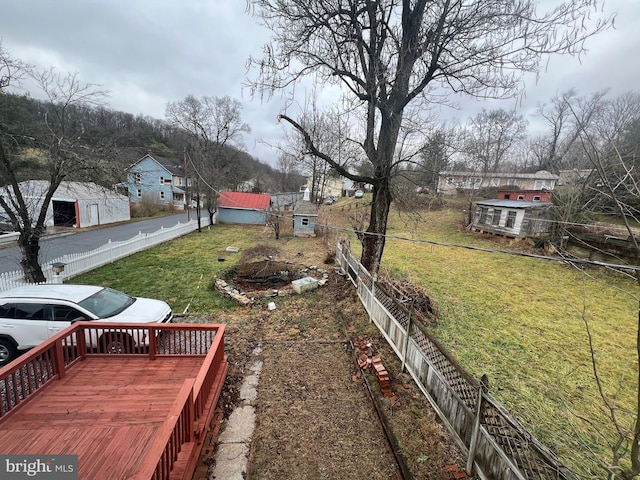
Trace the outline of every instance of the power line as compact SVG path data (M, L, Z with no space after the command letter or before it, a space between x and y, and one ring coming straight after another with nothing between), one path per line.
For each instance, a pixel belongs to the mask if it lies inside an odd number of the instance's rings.
M461 249L486 253L492 253L537 259L542 260L574 264L583 265L590 265L620 270L627 270L640 271L640 265L615 264L585 259L574 258L570 259L560 256L551 256L481 247L429 240L424 240L385 234L375 233L349 228L326 224L315 223L315 225L321 227L340 232L340 231L358 236L360 235L369 236L377 236L395 240ZM280 219L289 218L288 216L276 214L272 212L267 212L271 216ZM265 210L256 209L246 209L261 212Z

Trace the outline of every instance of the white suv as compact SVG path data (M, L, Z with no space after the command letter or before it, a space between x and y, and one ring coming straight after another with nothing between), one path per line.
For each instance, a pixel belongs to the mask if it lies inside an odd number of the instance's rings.
M15 358L20 352L36 346L56 334L76 321L94 321L137 323L163 323L170 322L173 316L169 305L159 300L131 297L121 292L100 286L55 284L23 286L0 293L0 366L7 364ZM110 345L107 350L116 348Z

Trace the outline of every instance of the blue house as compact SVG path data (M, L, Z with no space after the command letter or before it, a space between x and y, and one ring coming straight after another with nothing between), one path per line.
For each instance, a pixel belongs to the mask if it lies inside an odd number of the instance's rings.
M218 202L218 223L225 223L249 224L258 225L267 225L268 213L271 203L271 195L239 192L234 192L226 191L221 193Z
M173 160L158 156L148 152L145 156L129 167L127 186L131 202L137 203L141 202L175 208L184 208L186 203L186 187L190 186L190 178L185 177L184 167L177 162Z

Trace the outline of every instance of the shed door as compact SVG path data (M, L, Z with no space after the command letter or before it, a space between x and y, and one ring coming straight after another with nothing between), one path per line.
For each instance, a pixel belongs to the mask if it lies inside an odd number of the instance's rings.
M98 205L96 204L91 204L87 206L88 210L88 226L98 225L100 224L99 220L99 216Z

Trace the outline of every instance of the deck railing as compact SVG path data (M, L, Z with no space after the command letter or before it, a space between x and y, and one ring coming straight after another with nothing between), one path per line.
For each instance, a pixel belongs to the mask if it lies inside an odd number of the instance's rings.
M192 420L197 421L202 414L212 387L219 381L221 367L225 361L224 352L224 325L178 324L142 324L87 322L78 322L15 360L0 370L0 423L37 394L41 389L54 380L64 378L70 368L82 359L99 356L145 356L152 360L165 357L203 357L203 365L197 378L191 380L193 387L191 400L194 413ZM110 340L121 339L121 349L110 348Z
M93 357L119 356L146 357L150 360L172 357L203 357L203 362L196 379L186 379L181 390L148 452L143 469L135 477L142 479L167 479L184 445L201 443L215 402L220 394L228 367L224 351L224 325L178 324L141 324L86 322L78 322L22 356L0 370L0 425L50 383L65 376L70 368L79 361ZM120 349L111 348L113 339L119 339Z

